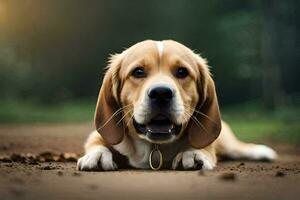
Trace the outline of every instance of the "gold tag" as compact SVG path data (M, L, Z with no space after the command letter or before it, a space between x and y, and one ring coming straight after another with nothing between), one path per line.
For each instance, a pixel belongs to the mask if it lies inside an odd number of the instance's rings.
M159 149L157 144L155 144L154 148L151 152L149 156L149 164L152 170L158 170L162 167L163 161L163 157L161 151ZM159 163L157 167L155 166L153 166L153 156L155 152L157 152L159 156Z

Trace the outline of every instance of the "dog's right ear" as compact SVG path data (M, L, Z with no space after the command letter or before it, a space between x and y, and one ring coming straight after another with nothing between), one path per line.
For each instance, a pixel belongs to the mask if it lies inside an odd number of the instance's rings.
M111 56L110 61L101 86L96 106L94 121L95 123L96 129L101 135L106 142L111 145L115 145L121 142L124 134L123 123L120 123L121 118L123 113L120 109L121 107L119 104L119 97L118 93L120 82L118 73L119 73L120 66L122 61L122 54L118 54Z
M196 61L198 65L199 69L198 86L198 92L200 97L200 101L196 107L196 112L193 113L193 119L189 124L189 140L191 145L195 148L201 149L207 146L217 139L220 133L221 129L221 115L219 109L218 101L214 82L210 74L208 65L204 59L198 55L195 54Z

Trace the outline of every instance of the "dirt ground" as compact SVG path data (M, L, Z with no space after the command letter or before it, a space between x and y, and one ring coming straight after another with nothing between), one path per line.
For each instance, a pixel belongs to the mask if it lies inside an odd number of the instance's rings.
M233 161L226 161L220 162L215 170L209 172L189 171L161 171L125 170L113 172L79 172L75 170L76 162L38 162L34 163L22 162L0 161L0 200L11 199L104 199L202 199L290 199L299 199L300 193L300 148L292 145L270 144L277 150L280 156L279 160L273 163L263 162ZM64 152L82 153L82 144L89 132L93 129L91 124L45 125L4 125L0 126L0 156L24 153L38 154L44 152L54 152L58 154Z

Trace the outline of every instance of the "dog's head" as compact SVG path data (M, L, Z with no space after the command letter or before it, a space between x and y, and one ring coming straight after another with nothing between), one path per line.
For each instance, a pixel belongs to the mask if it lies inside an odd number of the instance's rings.
M125 133L129 134L134 138L141 138L153 143L170 143L184 134L188 134L189 140L193 147L200 148L207 146L217 138L221 129L221 121L217 98L214 83L210 75L209 69L205 60L183 45L174 41L151 41L149 40L138 43L121 53L111 57L100 91L97 104L95 116L95 123L98 131L108 144L114 145L120 143Z

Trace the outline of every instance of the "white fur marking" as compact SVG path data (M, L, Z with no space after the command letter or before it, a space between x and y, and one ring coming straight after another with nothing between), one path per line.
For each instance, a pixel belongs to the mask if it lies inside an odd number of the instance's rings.
M260 160L262 159L273 160L277 159L277 156L276 152L272 149L264 145L255 145L255 146L249 149L246 153L245 157L252 160Z
M226 153L230 158L235 159L240 159L259 160L268 160L273 161L271 160L276 160L278 156L276 152L274 150L267 146L263 145L250 145L252 146L247 146L243 148L239 148L230 150Z
M113 146L117 151L123 155L128 156L132 155L134 152L134 148L131 141L129 140L128 136L125 135L122 141L118 144Z
M150 167L148 161L148 160L150 153L151 149L150 148L151 144L147 142L142 140L136 140L134 141L135 153L129 157L129 162L131 166L138 168L148 169Z
M162 58L164 47L162 42L160 41L156 41L156 45L158 50L159 56L161 58Z

